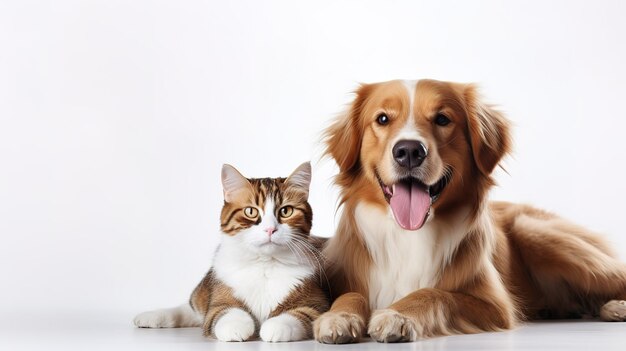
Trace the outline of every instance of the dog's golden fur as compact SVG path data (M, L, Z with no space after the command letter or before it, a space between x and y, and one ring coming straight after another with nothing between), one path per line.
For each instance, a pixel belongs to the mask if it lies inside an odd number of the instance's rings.
M329 270L335 300L330 310L315 321L315 339L327 343L355 342L367 332L376 340L386 342L411 341L430 336L508 329L525 319L570 316L574 314L600 315L603 320L626 320L626 305L618 300L626 299L626 266L617 261L606 243L598 236L553 214L524 205L487 202L488 191L494 184L491 173L511 148L510 124L502 114L481 102L474 85L425 80L414 82L394 81L361 86L348 112L327 129L327 154L337 162L340 170L335 182L341 189L342 216L335 235L326 246L325 254L332 263ZM394 240L396 230L390 226L387 233L375 233L359 222L358 214L365 205L368 213L383 220L391 215L379 182L390 184L397 180L390 151L400 132L408 127L415 129L428 149L428 155L422 166L422 181L429 186L447 175L449 182L432 208L428 226L435 235L432 246L427 248L437 260L429 264L432 277L426 284L418 282L424 277L414 276L416 290L385 305L380 304L373 286L386 278L376 276L378 266L404 257L401 252L385 252L383 263L376 255L385 249L370 238L381 234L384 240ZM433 122L439 113L450 119L450 124L442 127ZM377 117L382 113L390 118L388 125L377 124ZM412 232L400 232L396 235L421 236L425 228ZM408 254L416 247L404 247ZM462 233L457 239L451 239L456 232ZM437 253L450 245L452 250Z

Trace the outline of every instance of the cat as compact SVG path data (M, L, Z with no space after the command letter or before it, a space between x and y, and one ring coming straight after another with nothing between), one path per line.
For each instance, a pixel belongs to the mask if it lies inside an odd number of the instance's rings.
M273 342L294 341L312 338L312 323L318 316L329 309L329 287L324 282L324 262L320 252L324 239L310 236L312 221L312 210L308 200L311 172L310 162L301 164L288 178L246 178L229 164L222 167L222 180L224 195L224 205L221 212L221 242L214 256L212 267L192 293L189 303L178 307L147 312L138 315L134 320L135 326L148 328L181 327L202 327L204 335L223 341L245 341L255 339L258 335L263 341Z

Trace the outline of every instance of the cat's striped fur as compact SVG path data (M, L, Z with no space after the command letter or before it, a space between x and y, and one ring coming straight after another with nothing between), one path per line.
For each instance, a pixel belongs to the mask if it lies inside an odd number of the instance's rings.
M192 293L189 305L178 308L149 312L139 315L135 320L135 324L141 327L153 327L202 326L204 335L225 341L247 341L257 336L266 341L291 341L312 338L312 322L329 307L328 289L323 271L324 264L320 251L323 240L309 236L312 223L312 210L307 201L310 178L310 164L304 163L289 178L273 178L251 179L245 178L231 166L225 165L222 172L225 199L221 214L222 241L215 255L212 268Z
M282 221L289 225L304 236L308 236L310 232L312 223L312 210L307 200L308 192L304 192L299 188L295 187L291 187L285 184L286 178L248 178L250 185L248 192L243 192L239 194L240 198L235 198L230 202L225 202L221 212L221 232L231 235L236 235L236 233L253 225L259 225L261 220L260 217L255 221L246 217L243 212L244 208L253 205L258 208L264 208L267 200L271 200L276 204L292 205L296 211L294 215Z

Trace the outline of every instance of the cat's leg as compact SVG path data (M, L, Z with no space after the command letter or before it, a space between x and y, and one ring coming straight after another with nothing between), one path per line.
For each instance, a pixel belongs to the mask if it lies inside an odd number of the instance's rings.
M299 319L288 313L283 313L265 321L262 325L260 331L260 336L263 341L270 342L283 342L303 340L307 338L307 329ZM309 329L311 329L309 324Z
M204 313L203 330L203 335L223 341L246 341L253 337L257 330L257 322L243 302L234 296L231 288L220 282L211 278L213 272L209 272L207 276L212 281L202 283L192 295L191 301L195 309ZM210 298L205 298L207 294L202 292L203 290L210 291ZM200 286L210 286L210 289L204 289Z
M246 341L252 337L256 328L255 322L250 313L241 308L234 307L228 308L218 307L210 310L205 319L204 329L206 335L213 337L221 341Z
M160 309L141 313L134 318L134 323L137 327L144 328L171 328L194 327L198 327L202 325L202 316L195 312L188 303L176 307Z
M260 331L260 335L261 339L267 342L285 342L303 340L312 338L312 323L321 314L316 309L308 307L300 307L282 313L265 321L262 325Z

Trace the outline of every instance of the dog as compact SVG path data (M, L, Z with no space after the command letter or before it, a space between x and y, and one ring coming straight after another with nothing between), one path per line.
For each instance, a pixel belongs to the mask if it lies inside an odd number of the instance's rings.
M521 321L540 318L563 318L581 315L599 316L603 321L626 321L626 265L619 262L601 237L554 214L526 205L488 201L488 192L494 184L493 171L511 150L510 123L504 115L482 101L475 85L428 80L398 81L361 85L349 109L326 130L326 154L335 160L340 170L334 182L340 187L341 216L335 235L327 242L324 253L329 261L328 271L334 299L331 309L319 317L314 326L315 339L323 343L355 343L366 333L379 342L404 342L442 335L512 329Z

